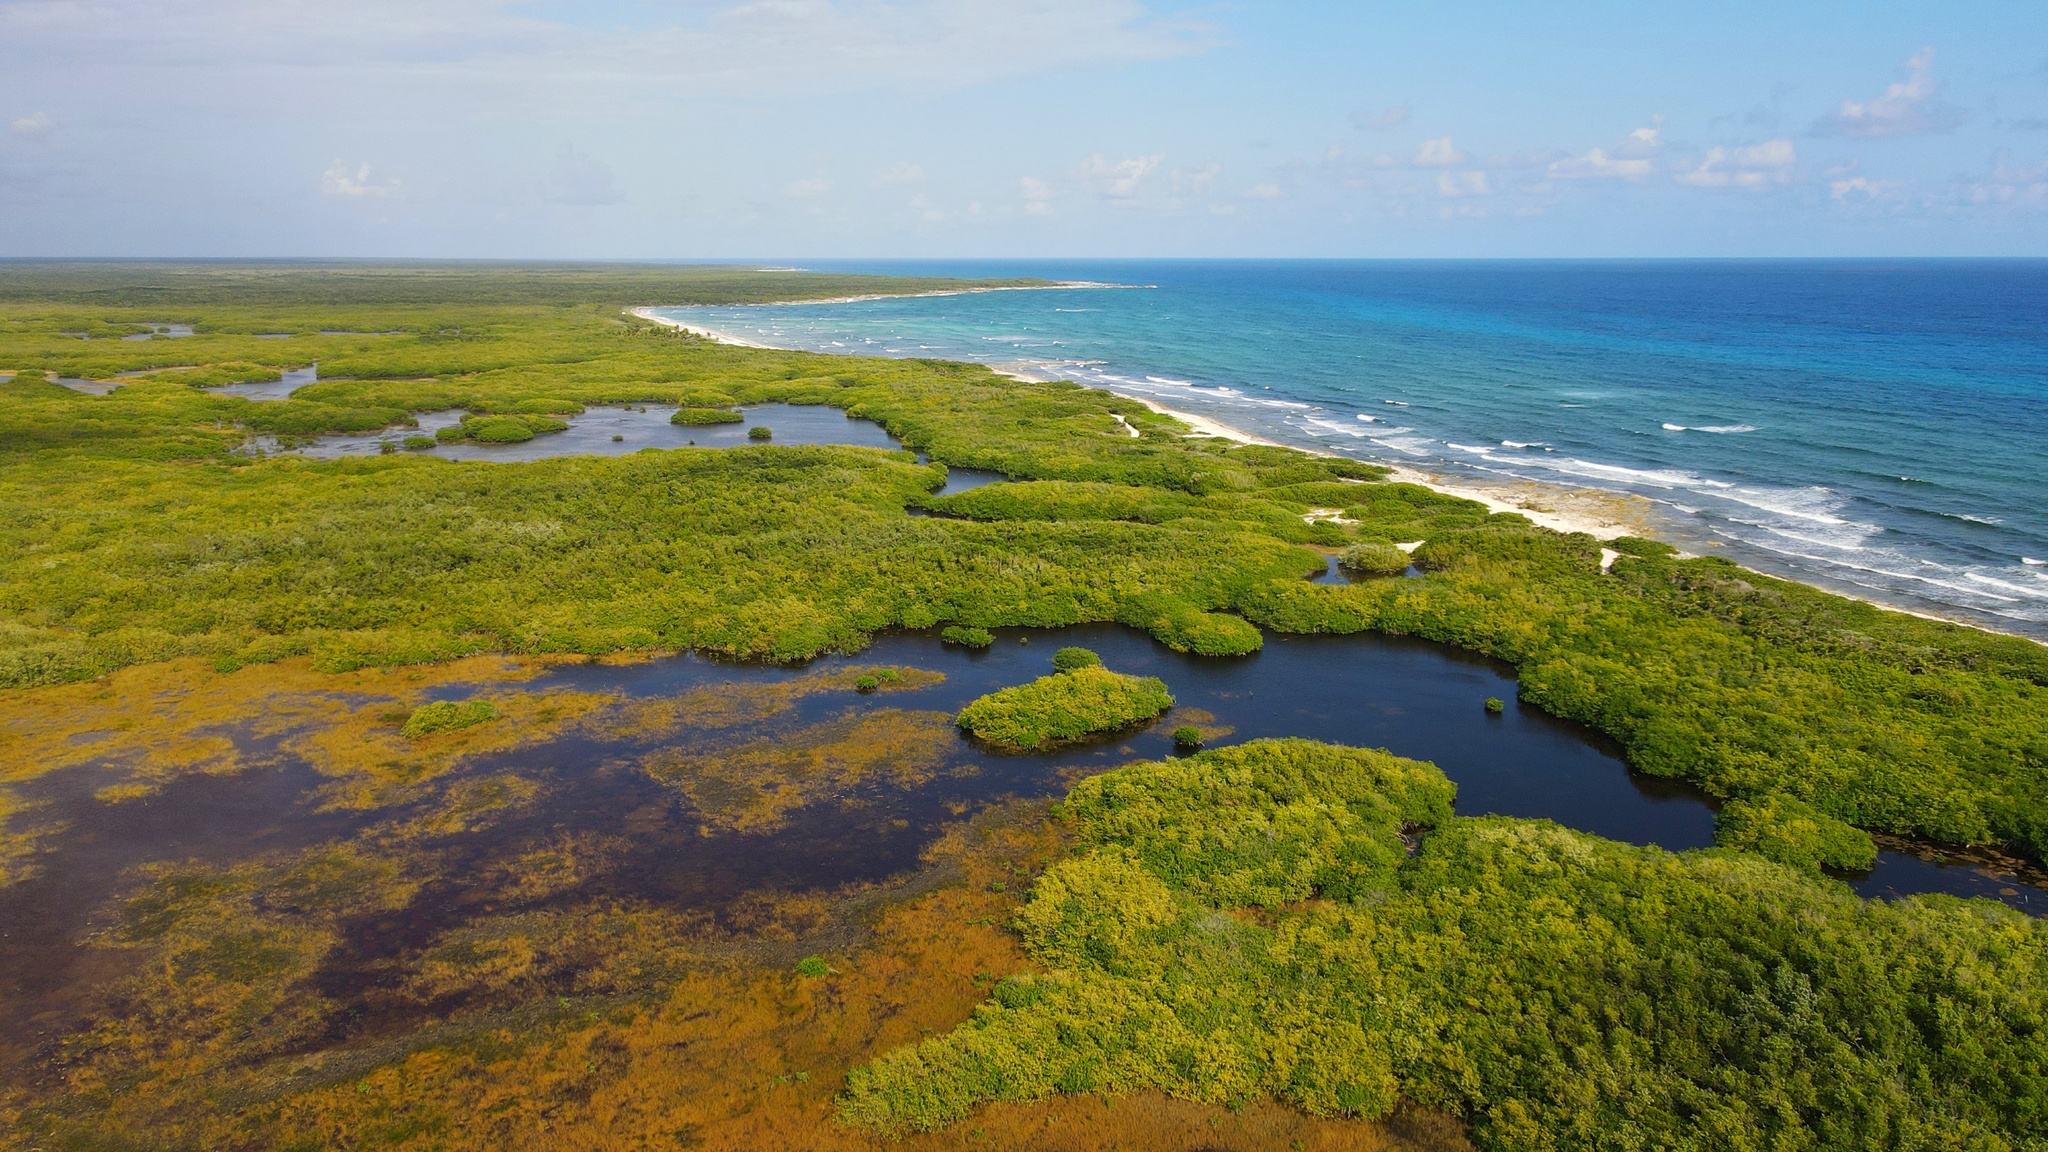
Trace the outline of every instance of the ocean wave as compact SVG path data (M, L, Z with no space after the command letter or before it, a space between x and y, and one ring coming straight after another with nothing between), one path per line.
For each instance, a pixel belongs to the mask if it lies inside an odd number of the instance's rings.
M1306 426L1321 431L1325 434L1341 435L1356 438L1367 438L1370 434L1363 430L1337 422L1313 417L1306 417L1300 422Z
M1377 418L1366 414L1359 414L1355 417L1360 421L1368 423L1374 423L1378 422Z
M1831 526L1847 525L1851 522L1835 514L1841 510L1843 503L1831 490L1816 487L1803 489L1762 490L1745 488L1732 488L1712 493L1720 498L1779 515ZM1876 532L1876 526L1861 526Z
M1394 451L1413 456L1426 456L1434 454L1433 449L1435 441L1421 438L1388 437L1390 438L1375 438L1371 442Z
M1504 439L1500 442L1502 446L1512 449L1525 449L1533 447L1548 447L1542 442L1518 442Z
M1664 430L1675 432L1683 432L1690 431L1715 434L1738 434L1759 431L1756 426L1744 424L1713 426L1686 426L1667 422L1661 425Z
M1152 383L1180 387L1195 387L1191 381L1148 375L1145 380Z
M1446 447L1457 451L1475 454L1483 457L1490 455L1493 450L1492 447L1467 445L1446 441Z
M2009 591L2028 599L2039 599L2048 600L2048 588L2031 588L2015 584L1989 576L1978 570L1971 570L1964 573L1966 579L1989 585Z
M2030 566L2048 566L2048 560L2045 560L2029 557L2022 556L2021 559L2023 564Z
M1390 406L1405 407L1409 406L1407 402L1389 399L1383 400L1383 404Z
M1666 488L1701 489L1713 483L1693 473L1656 469L1637 469L1567 457L1554 461L1535 461L1542 466L1591 479L1601 479Z

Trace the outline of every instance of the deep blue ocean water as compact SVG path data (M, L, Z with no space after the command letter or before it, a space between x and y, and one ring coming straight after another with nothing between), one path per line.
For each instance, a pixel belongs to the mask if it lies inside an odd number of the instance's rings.
M1922 261L1359 262L1343 261L979 261L806 265L860 271L1098 281L1138 287L992 293L819 305L672 310L686 321L763 344L822 351L964 359L1093 384L1211 417L1272 439L1474 480L1526 480L1635 493L1655 502L1661 533L1686 548L1886 603L2048 639L2048 261Z

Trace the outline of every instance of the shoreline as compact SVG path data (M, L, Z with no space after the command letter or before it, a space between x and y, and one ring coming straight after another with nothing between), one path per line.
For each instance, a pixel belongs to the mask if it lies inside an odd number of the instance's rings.
M1511 485L1476 485L1447 479L1402 465L1363 461L1389 469L1389 482L1414 484L1438 493L1479 502L1491 512L1521 515L1537 525L1567 534L1580 532L1605 542L1626 536L1672 543L1656 534L1654 506L1644 497L1631 494L1526 481ZM1146 397L1101 388L1189 426L1193 436L1206 436L1243 444L1286 448L1312 455L1332 456L1336 454L1256 436L1216 419L1173 409ZM2048 648L2048 640L1879 600L1864 595L1790 577L1771 576L1883 610L1999 636L2027 640ZM711 329L648 314L655 305L630 310L636 317L698 335L714 342L760 350L800 351L753 342ZM1041 378L986 364L999 375L1024 382L1041 383ZM966 294L971 291L1040 290L1032 288L995 288L913 294L900 297ZM1603 571L1617 554L1603 548ZM1679 549L1680 558L1694 558L1700 554ZM787 303L826 303L819 300Z
M873 293L827 298L771 301L738 305L742 307L789 307L854 303L899 299L921 299L1004 292L1087 290L1146 290L1155 286L1091 281L1059 281L1045 284L980 286L907 293ZM700 305L651 305L632 308L630 314L648 321L692 331L710 332L650 314L655 308L696 307ZM771 348L734 338L713 336L721 342L759 348Z

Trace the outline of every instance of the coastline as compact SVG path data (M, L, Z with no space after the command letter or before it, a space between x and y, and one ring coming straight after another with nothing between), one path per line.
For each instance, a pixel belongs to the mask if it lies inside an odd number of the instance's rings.
M767 301L745 307L789 307L856 303L896 299L920 299L993 293L1068 290L1144 290L1154 286L1090 281L1059 281L1044 284L980 286L907 293L873 293L826 298ZM708 334L710 330L701 330L650 313L657 307L689 307L685 305L650 305L631 309L630 314L650 322ZM713 336L718 341L747 347L766 348L771 347L724 336ZM794 271L781 269L761 269L761 271Z
M1604 542L1625 536L1651 537L1654 530L1650 502L1640 497L1529 482L1511 486L1481 486L1459 483L1403 466L1391 465L1391 480L1478 502L1492 511L1522 515L1538 525L1565 533L1584 533ZM1329 454L1260 437L1215 419L1167 407L1150 398L1119 394L1188 426L1191 434L1245 444L1289 448L1315 455ZM790 351L653 313L658 306L642 306L629 310L634 317L727 345L763 350ZM974 292L1033 290L1043 289L1010 287L912 294L909 298L966 294ZM1030 383L1039 378L996 366L997 374ZM1048 287L1125 287L1117 285L1077 282ZM889 298L865 295L840 301L805 301L788 303L827 303Z
M1537 525L1564 533L1583 533L1603 542L1626 536L1674 543L1658 534L1653 503L1631 494L1524 481L1513 484L1484 485L1452 480L1402 465L1368 461L1390 469L1389 481L1414 484L1442 494L1475 501L1493 512L1519 514ZM1147 397L1115 393L1189 426L1191 435L1212 437L1244 444L1289 448L1313 455L1335 455L1310 448L1262 438L1215 419L1167 407ZM1778 577L1884 610L1995 635L2028 640L2048 647L2048 641L1978 623L1876 600L1868 596L1807 581ZM637 317L724 344L761 350L792 351L650 314L654 305L630 310ZM992 365L995 373L1025 382L1042 382L1042 378ZM1030 288L995 288L915 294L921 296L966 294L971 291L1039 290ZM1618 554L1603 548L1603 569ZM1689 558L1699 554L1681 549L1678 555Z

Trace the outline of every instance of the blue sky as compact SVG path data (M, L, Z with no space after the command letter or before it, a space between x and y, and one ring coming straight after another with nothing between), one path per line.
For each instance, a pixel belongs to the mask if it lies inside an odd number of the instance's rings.
M1139 0L608 0L592 3L479 0L0 0L0 255L579 257L2048 255L2048 5L2025 3L1142 4Z

